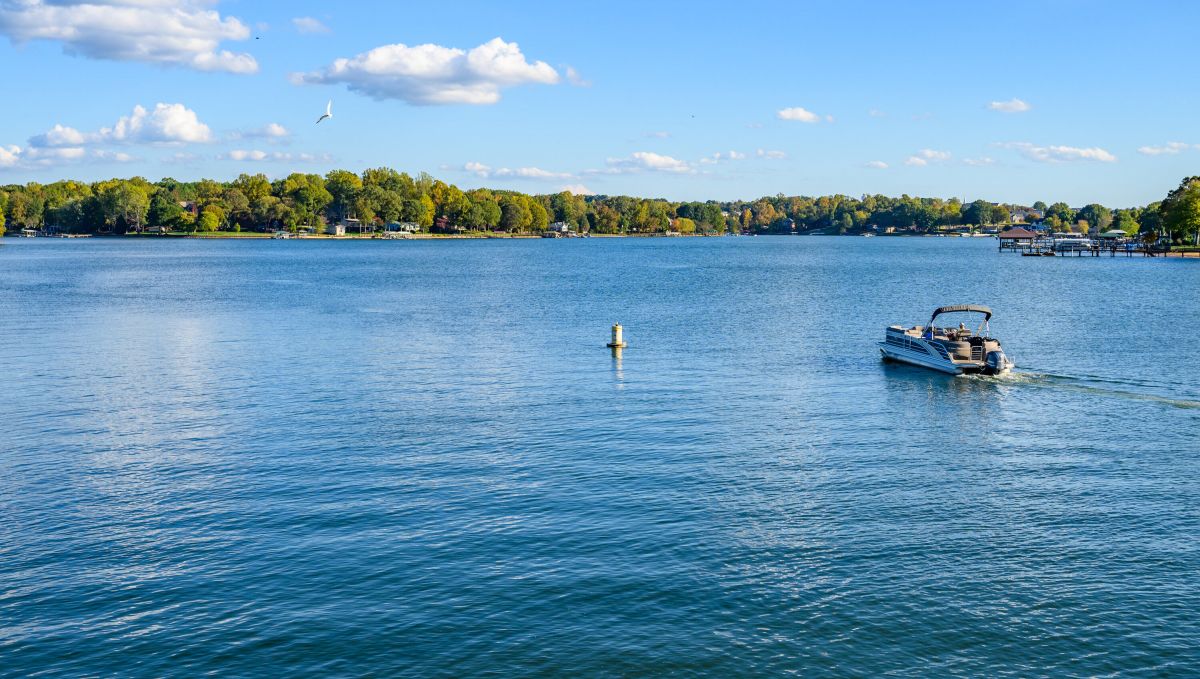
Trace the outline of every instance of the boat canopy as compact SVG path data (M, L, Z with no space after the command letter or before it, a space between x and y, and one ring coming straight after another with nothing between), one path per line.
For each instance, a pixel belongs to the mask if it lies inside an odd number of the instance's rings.
M992 313L990 307L979 305L951 305L937 308L934 312L930 320L931 327L934 321L940 314L959 312L977 312L983 314L985 322L991 319Z

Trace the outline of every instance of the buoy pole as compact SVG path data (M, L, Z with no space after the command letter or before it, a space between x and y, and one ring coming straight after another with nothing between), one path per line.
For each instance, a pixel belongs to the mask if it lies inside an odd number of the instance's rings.
M606 345L610 348L617 349L624 348L628 345L623 340L623 328L618 322L612 326L612 337L611 342Z

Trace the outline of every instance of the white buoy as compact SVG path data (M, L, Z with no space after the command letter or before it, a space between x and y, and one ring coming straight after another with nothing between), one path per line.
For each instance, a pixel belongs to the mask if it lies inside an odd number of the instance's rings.
M621 325L618 323L612 326L612 341L607 345L609 348L618 349L626 347L627 345L623 340L623 330Z

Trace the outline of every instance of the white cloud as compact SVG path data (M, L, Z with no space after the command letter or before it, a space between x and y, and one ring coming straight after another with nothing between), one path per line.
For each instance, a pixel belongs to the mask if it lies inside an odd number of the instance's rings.
M779 150L769 150L760 148L756 150L756 156L761 158L772 159L784 159L788 155L784 152Z
M384 45L351 58L340 58L321 71L292 74L293 82L299 84L344 84L351 90L379 99L398 99L414 105L436 105L455 104L486 105L498 103L503 88L527 84L556 84L561 80L558 72L544 61L528 62L516 43L507 43L499 37L470 50L427 44L410 47L403 44Z
M672 133L665 131L653 131L645 134L646 137L651 138L665 139L670 137Z
M304 34L317 34L330 32L329 28L316 18L304 16L291 19L292 23L297 32Z
M727 152L718 152L714 153L709 156L700 159L700 164L710 165L715 164L723 160L742 160L746 158L747 154L737 151L731 150Z
M650 171L680 174L696 172L688 162L671 157L651 152L640 151L632 154L626 158L610 158L606 161L608 166L606 173L630 173L644 171Z
M1026 102L1018 98L1014 98L1006 101L993 101L988 104L988 109L1006 113L1019 113L1029 111L1032 107Z
M1059 145L1041 146L1026 142L1010 142L1001 146L1017 150L1026 157L1034 161L1050 163L1078 161L1116 162L1118 158L1106 150L1098 147L1083 148Z
M984 156L983 157L973 158L965 158L962 160L963 164L970 166L979 167L991 165L995 162L992 158Z
M514 178L544 180L556 180L571 179L575 177L570 173L553 172L536 167L506 168L496 168L480 163L472 161L465 164L462 169L483 178Z
M131 155L121 152L72 146L66 147L23 148L13 145L11 146L0 146L0 169L9 168L43 168L82 162L97 162L120 163L136 160Z
M209 0L4 0L0 5L0 32L16 44L42 39L60 42L65 53L97 59L151 63L183 67L203 71L219 71L244 74L258 72L258 64L252 55L220 49L220 42L248 39L250 30L236 18L226 17L209 8L213 3Z
M282 142L289 139L292 133L287 128L280 124L272 122L262 127L249 130L233 132L227 136L231 140L254 139L263 139L271 143Z
M14 145L8 146L0 146L0 168L8 168L16 166L20 161L23 150L19 147Z
M567 81L572 85L578 87L589 87L592 85L591 81L584 79L575 68L568 65L564 70Z
M949 160L952 156L951 152L931 149L922 149L905 160L905 165L919 167L927 166L931 162L939 163Z
M32 137L29 141L30 145L37 147L79 146L88 142L88 136L76 129L57 124L45 133Z
M780 120L797 121L807 123L817 123L821 121L821 116L817 114L800 107L792 107L779 110L776 115Z
M875 109L871 109L867 112L870 117L879 118L887 117L887 113L881 110Z
M576 183L578 184L570 184L562 186L559 190L569 192L575 195L585 196L590 195L595 195L595 192L586 187L585 185Z
M1138 153L1145 155L1155 156L1160 155L1175 155L1185 150L1189 149L1191 145L1180 142L1169 142L1162 146L1142 146L1137 149Z
M885 162L880 160L874 160L865 163L865 167L873 169L888 169L889 165Z
M35 148L53 148L76 147L105 144L165 144L208 143L213 137L210 128L200 121L196 113L182 104L172 104L158 103L151 112L138 104L130 115L121 117L112 127L104 127L95 132L82 132L74 128L57 124L47 132L30 138L29 145Z
M306 163L327 162L333 162L333 157L329 154L321 154L272 152L254 149L250 150L240 149L235 149L219 156L218 159L242 162L262 162L266 161L281 162L302 162Z

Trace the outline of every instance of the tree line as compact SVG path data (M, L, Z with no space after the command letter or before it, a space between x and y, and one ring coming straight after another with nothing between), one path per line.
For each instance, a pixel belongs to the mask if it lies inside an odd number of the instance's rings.
M777 195L750 201L683 202L625 196L583 196L565 192L537 195L505 190L475 189L465 191L423 173L414 177L387 167L368 169L360 174L338 169L325 175L294 173L273 181L262 174L243 174L228 183L207 179L187 183L168 178L153 183L140 177L86 183L72 180L0 186L0 234L5 229L39 229L50 227L74 233L136 233L151 229L186 232L297 230L352 218L369 226L406 222L421 231L500 231L512 233L540 233L552 222L562 222L579 231L606 234L681 232L687 234L824 232L845 234L880 228L924 232L950 227L999 225L1010 222L1014 211L1029 215L1028 221L1042 221L1053 230L1120 230L1166 237L1178 242L1200 238L1200 177L1188 177L1163 200L1144 207L1113 209L1095 203L1076 210L1061 202L1028 206L937 198L835 195L818 197Z

